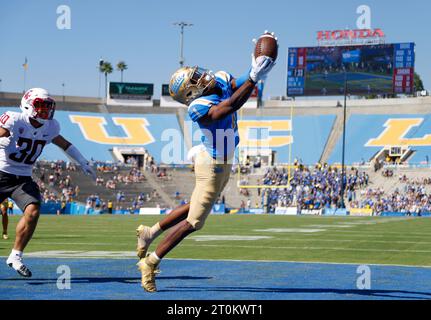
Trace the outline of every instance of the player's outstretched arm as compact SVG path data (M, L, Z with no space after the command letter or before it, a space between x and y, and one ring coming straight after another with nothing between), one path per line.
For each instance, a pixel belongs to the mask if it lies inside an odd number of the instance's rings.
M66 140L63 136L59 135L53 139L52 142L53 143L65 151L65 153L78 163L80 164L81 168L85 174L89 175L94 179L92 180L96 180L96 175L93 169L85 158L74 145L67 140Z
M258 80L266 76L272 68L275 62L269 57L261 56L256 59L252 55L252 67L247 80L243 82L239 88L235 90L235 91L230 98L223 101L217 105L212 106L207 114L199 120L205 123L217 121L235 112L243 106L250 96Z

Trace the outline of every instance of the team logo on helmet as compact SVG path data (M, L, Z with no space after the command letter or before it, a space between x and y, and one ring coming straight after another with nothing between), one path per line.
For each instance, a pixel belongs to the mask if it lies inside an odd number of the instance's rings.
M186 74L185 73L181 73L175 78L171 86L171 91L175 94L177 94L181 86L184 82Z
M45 89L39 88L32 88L26 92L22 98L20 107L23 113L27 114L31 118L35 119L39 122L43 123L52 119L54 115L55 111L56 105L54 100Z
M169 86L169 91L172 98L181 103L188 105L195 99L201 96L209 90L215 87L216 83L215 75L209 70L197 66L193 67L184 67L177 70L171 78Z

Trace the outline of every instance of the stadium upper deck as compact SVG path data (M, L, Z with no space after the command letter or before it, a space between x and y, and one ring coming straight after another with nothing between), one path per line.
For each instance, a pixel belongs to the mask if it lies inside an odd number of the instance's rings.
M62 131L66 136L73 137L74 141L88 158L105 161L120 159L128 154L140 155L144 149L149 151L158 163L187 163L186 155L191 146L199 142L193 140L193 134L198 128L190 123L185 107L164 107L159 100L153 100L154 107L105 106L102 99L81 97L56 96L58 111L55 115L62 125ZM260 154L254 150L256 144L265 145L265 150L260 152L261 156L268 156L266 161L274 163L286 163L296 158L307 164L319 162L341 163L341 146L343 111L338 100L312 100L280 101L270 100L264 102L264 109L246 108L241 112L240 123L241 147L250 157ZM431 154L431 133L429 127L431 108L431 97L418 98L363 100L352 99L348 101L346 143L348 164L372 162L374 159L399 161L412 164L426 164ZM18 105L22 94L2 92L0 96L0 112L6 111ZM50 160L66 159L64 155L54 147L47 147L42 158ZM183 145L176 154L169 154L169 147L171 143ZM180 140L172 141L172 135L179 135ZM291 122L291 106L293 110L293 122Z

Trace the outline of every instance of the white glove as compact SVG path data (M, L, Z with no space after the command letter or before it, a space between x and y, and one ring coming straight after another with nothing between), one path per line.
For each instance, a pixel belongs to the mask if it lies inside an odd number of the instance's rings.
M275 64L275 63L272 58L265 56L260 56L256 58L255 59L254 54L252 54L252 67L249 76L252 81L256 83L261 79L265 79L268 74L271 70Z
M89 176L94 180L92 181L96 181L97 177L95 172L93 168L90 166L88 162L86 163L81 164L81 168L84 173Z

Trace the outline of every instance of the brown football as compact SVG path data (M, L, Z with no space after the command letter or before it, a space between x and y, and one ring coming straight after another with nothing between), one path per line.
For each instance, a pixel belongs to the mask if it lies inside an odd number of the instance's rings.
M257 41L254 54L256 58L263 55L268 56L274 59L274 62L277 58L278 52L278 47L277 40L273 35L269 33L264 33L266 34L261 35Z

